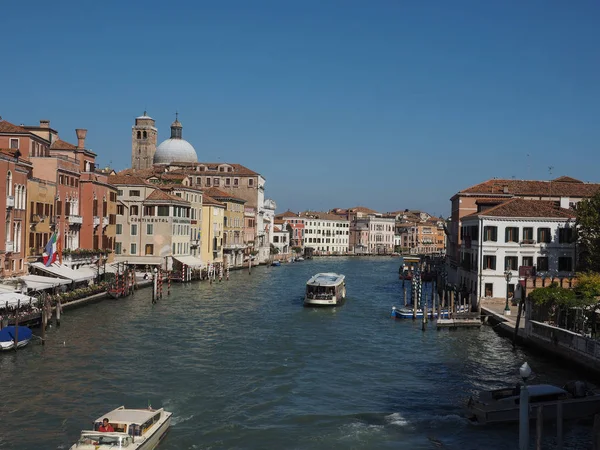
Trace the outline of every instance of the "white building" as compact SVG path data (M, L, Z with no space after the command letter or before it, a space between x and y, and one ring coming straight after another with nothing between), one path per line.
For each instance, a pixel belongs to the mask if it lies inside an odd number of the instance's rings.
M573 241L575 222L575 215L572 210L561 208L551 201L527 200L516 198L485 210L463 217L461 231L461 257L459 271L459 287L480 300L487 298L506 298L506 295L520 297L519 284L519 267L532 267L537 276L564 277L574 276L575 267L575 245ZM511 274L511 281L507 282L505 273L508 269Z
M317 253L326 254L347 254L349 246L349 238L350 222L344 217L332 213L306 211L299 215L304 224L304 246L313 248Z

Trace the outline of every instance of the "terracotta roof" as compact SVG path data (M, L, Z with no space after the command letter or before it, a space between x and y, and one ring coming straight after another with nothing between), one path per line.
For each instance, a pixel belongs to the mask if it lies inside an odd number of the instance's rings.
M515 198L481 212L471 214L465 217L491 216L496 217L533 218L576 218L574 211L557 206L555 202L551 201L533 200L527 200L519 198Z
M224 175L228 174L243 175L259 175L258 173L240 164L236 164L223 162L219 163L212 163L200 162L196 165L203 166L207 167L207 171L219 173ZM228 165L232 167L233 171L231 172L219 172L217 168L221 165ZM195 175L199 173L194 171Z
M146 180L142 178L137 176L123 175L109 175L108 178L108 183L114 185L150 185Z
M0 153L4 155L14 159L15 157L15 150L13 149L1 149L0 147ZM31 164L31 161L22 157L18 157L18 162L22 162L24 163Z
M30 134L30 132L26 129L20 126L18 126L4 120L0 120L0 133L9 133Z
M289 210L287 211L276 215L275 218L280 218L291 217L295 218L299 217L297 213L292 212L292 211Z
M567 176L561 176L551 181L556 182L566 182L583 183L583 181Z
M205 188L204 190L205 194L207 194L215 199L226 199L243 202L247 202L245 200L236 196L225 191L223 191L217 188L211 187L213 188Z
M349 207L348 212L359 212L367 214L378 214L378 212L369 208L361 206L357 206L357 207L350 208Z
M225 209L226 205L224 203L220 202L208 195L204 194L203 199L203 205L208 205L224 207Z
M345 217L343 216L338 215L326 212L306 211L301 213L299 217L303 217L308 218L324 220L334 220L336 221L345 220Z
M277 224L283 225L286 221L281 219L274 219L274 223Z
M59 149L76 150L77 146L74 145L60 139L58 139L52 143L50 147L50 149Z
M502 203L506 201L506 198L500 198L497 197L493 198L481 198L477 199L475 203L478 204L497 204Z
M274 227L273 231L277 232L281 232L281 229L278 227L274 226Z
M564 180L556 181L537 181L505 179L493 179L470 187L459 192L458 195L463 194L495 194L506 197L521 196L527 195L532 196L575 197L591 197L600 190L600 184L594 183L583 183L579 181L573 182Z
M189 203L180 197L168 193L160 189L155 189L144 201L176 201L185 203Z

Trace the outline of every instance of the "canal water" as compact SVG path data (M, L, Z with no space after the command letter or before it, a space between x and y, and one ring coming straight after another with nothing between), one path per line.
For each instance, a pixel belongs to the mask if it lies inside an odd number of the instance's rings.
M536 381L562 383L578 375L548 360L517 349L487 326L477 330L436 331L432 326L423 334L418 323L390 320L391 307L402 305L402 282L398 280L398 258L324 258L272 267L232 272L230 281L173 285L171 295L152 306L150 289L139 290L132 299L109 300L64 313L62 328L49 330L45 347L34 344L17 353L0 354L0 448L14 450L37 449L67 449L94 420L116 406L165 408L174 413L172 428L159 450L204 449L515 449L519 430L514 426L495 427L471 425L463 416L463 405L474 391L518 382L518 368L526 359L536 373ZM348 298L343 306L332 309L302 308L305 283L315 272L332 271L346 274ZM589 429L586 424L566 424L566 448L589 448ZM550 434L543 448L554 447Z

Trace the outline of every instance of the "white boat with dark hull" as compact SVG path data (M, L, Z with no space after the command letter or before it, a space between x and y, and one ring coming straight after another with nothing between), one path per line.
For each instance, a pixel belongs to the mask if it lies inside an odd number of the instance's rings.
M556 420L557 410L557 405L562 403L562 412L564 420L589 418L600 412L600 392L588 389L585 383L581 381L574 381L569 383L562 388L547 384L530 385L526 386L529 392L530 418L535 419L537 408L542 407L544 420ZM467 406L470 420L483 424L519 422L520 389L525 388L519 385L515 387L481 392L477 398L470 397Z
M304 306L334 306L342 304L346 296L345 276L340 274L332 273L318 273L308 280L306 286L306 290L304 302Z
M125 448L129 450L154 450L165 436L170 426L172 414L161 409L156 410L150 409L127 409L122 406L95 420L94 430L82 431L78 442L72 446L70 450L89 450L118 449ZM104 417L109 419L110 426L115 430L110 432L100 431Z
M32 337L32 331L28 327L22 326L14 327L16 326L7 326L0 330L0 351L14 350L15 346L15 342L17 341L17 348L25 347L30 341Z

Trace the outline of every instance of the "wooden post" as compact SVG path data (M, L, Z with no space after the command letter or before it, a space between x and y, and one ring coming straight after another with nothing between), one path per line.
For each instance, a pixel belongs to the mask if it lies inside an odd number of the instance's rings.
M248 272L250 276L251 273L252 260L251 257L252 259L252 255L250 252L249 257L249 262L248 267L249 271Z
M563 448L563 410L562 403L558 401L557 406L557 422L556 426L557 430L557 447L556 445L557 450L562 450Z
M152 273L152 303L154 304L156 303L157 291L157 277L155 273L153 271Z
M455 294L453 290L450 290L449 292L450 298L449 317L449 318L453 318L454 316L454 306Z
M513 343L512 341L513 348L516 347L516 344L518 333L520 322L520 320L522 313L524 303L524 299L522 297L519 302L518 312L517 315L514 334L513 337Z
M425 331L426 329L427 317L427 307L426 300L423 305L423 310L422 327L422 331Z
M416 289L414 283L414 278L412 282L411 280L411 298L413 306L413 320L416 320L417 312L417 306Z
M432 280L431 285L431 290L432 288L431 297L431 319L433 322L435 310L435 294L434 283Z
M47 319L46 318L46 314L47 312L46 307L45 294L42 300L42 307L41 305L42 313L42 321L41 325L42 341L42 345L45 345L45 341L46 323Z
M543 424L543 406L539 406L537 409L536 428L536 450L542 450L542 446Z
M171 274L168 270L167 273L167 279L168 277L167 284L167 295L170 296L171 280Z
M57 300L56 309L56 324L57 328L60 327L61 315L62 310L62 306L60 300L60 299Z
M18 300L16 309L15 314L15 325L14 346L14 350L17 351L18 345L19 315L20 304L20 300Z
M406 288L405 281L404 279L402 284L403 290L403 294L404 306L408 305L407 304L407 300L406 295L407 291Z

